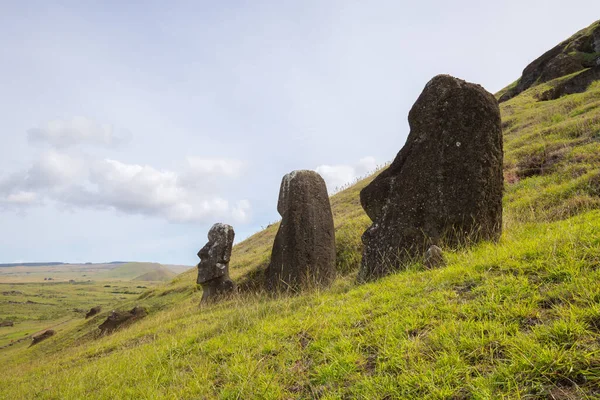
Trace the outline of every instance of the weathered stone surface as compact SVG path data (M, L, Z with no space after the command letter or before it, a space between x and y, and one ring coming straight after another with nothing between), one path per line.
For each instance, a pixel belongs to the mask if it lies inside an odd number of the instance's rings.
M129 311L113 311L103 323L98 328L103 332L111 332L120 327L124 325L146 316L147 312L145 308L137 306Z
M515 86L503 94L498 101L502 102L508 100L533 86L595 66L600 65L600 21L597 21L585 29L578 32L570 38L564 41L535 60L525 68L521 77Z
M543 101L554 100L566 95L585 92L590 85L595 81L600 80L600 57L598 60L599 64L598 66L588 69L574 76L560 82L550 89L544 92L540 95L539 100Z
M101 312L101 306L95 306L88 311L85 316L86 319L96 315Z
M424 259L424 266L429 269L441 267L446 265L445 257L441 248L435 245L431 245L425 254Z
M432 244L441 244L452 247L485 239L497 240L501 232L503 179L502 166L503 159L501 123L498 104L494 97L479 85L466 82L447 75L438 75L429 82L409 113L410 133L406 143L390 166L360 192L361 205L374 223L362 236L364 247L359 281L370 280L401 268L406 262L420 258Z
M327 285L335 278L335 238L333 218L326 185L323 179L318 173L308 170L298 170L285 175L282 180L277 208L282 220L273 245L270 263L266 271L266 283L268 288L280 290L294 290L315 285Z
M53 330L48 330L32 338L32 342L30 346L30 347L55 335L56 332Z
M226 224L218 223L213 225L208 234L208 242L198 253L199 258L197 283L202 285L203 289L203 294L202 301L208 301L231 292L236 288L229 276L229 265L235 233L233 227Z

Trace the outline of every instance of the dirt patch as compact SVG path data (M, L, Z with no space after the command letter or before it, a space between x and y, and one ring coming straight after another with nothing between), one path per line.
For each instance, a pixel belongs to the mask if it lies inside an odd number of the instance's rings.
M535 317L527 317L523 318L520 322L520 325L521 329L526 330L531 330L532 327L542 324L542 322L539 318L534 316Z
M540 153L526 156L517 164L516 174L518 179L522 179L534 176L544 175L553 172L554 166L564 159L566 149L557 149L550 151L544 151Z

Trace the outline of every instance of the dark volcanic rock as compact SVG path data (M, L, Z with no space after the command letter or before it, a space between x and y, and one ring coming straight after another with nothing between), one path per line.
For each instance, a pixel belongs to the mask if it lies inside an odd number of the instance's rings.
M147 311L143 307L136 306L132 310L128 311L113 311L103 323L98 328L103 332L110 332L126 324L130 323L147 315Z
M229 265L235 233L233 227L227 224L217 223L212 226L208 233L208 242L198 253L201 262L197 265L198 271L197 283L202 285L203 289L203 294L202 301L207 301L231 292L236 288L229 276Z
M30 347L55 335L56 332L53 330L48 330L32 338L32 342L30 346Z
M14 322L12 321L2 321L4 322L0 322L0 327L10 327L14 326Z
M598 21L587 28L577 33L567 40L561 43L535 60L525 68L521 77L515 87L511 88L500 97L499 101L502 102L508 100L533 86L542 83L586 69L600 65L600 21Z
M332 212L325 182L319 174L313 171L305 170L298 170L285 175L282 180L277 208L282 220L273 245L270 263L266 271L266 283L268 288L280 290L293 290L314 285L328 285L335 276L335 238Z
M600 80L600 65L586 70L578 74L555 85L554 87L540 95L539 100L543 101L554 100L566 95L585 92L592 82Z
M391 165L360 192L361 205L374 223L362 236L364 247L359 280L364 281L376 278L398 269L408 261L419 259L433 243L451 247L487 239L496 240L501 234L503 179L502 167L503 159L501 123L498 104L494 97L480 86L445 75L438 75L429 82L409 113L410 133L406 143Z
M101 310L101 306L97 306L92 308L87 313L85 317L86 319L98 314Z

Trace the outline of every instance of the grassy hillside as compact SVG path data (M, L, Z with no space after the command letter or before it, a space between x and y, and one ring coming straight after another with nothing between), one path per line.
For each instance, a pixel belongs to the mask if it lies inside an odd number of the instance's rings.
M49 278L54 282L68 282L72 280L79 282L100 281L129 280L146 273L160 270L165 272L160 275L172 277L178 273L185 272L189 267L178 265L174 265L138 262L115 262L111 263L83 264L48 263L48 264L41 263L34 265L28 265L8 264L0 265L0 283L6 283L45 282ZM169 273L174 271L174 275Z
M34 283L30 282L21 283L0 283L0 322L11 321L15 324L11 327L0 327L0 348L14 341L27 337L41 330L50 328L57 325L62 327L65 322L81 320L90 308L98 305L108 307L125 300L137 298L143 291L139 282L81 282L77 283L55 282Z
M132 279L134 281L148 281L163 282L171 280L177 274L173 272L164 268L161 269L154 270L145 273Z
M482 243L474 248L448 253L449 264L445 268L427 271L418 264L372 284L355 285L355 274L360 258L360 235L370 222L358 204L358 192L372 177L332 197L336 231L339 277L331 289L290 296L271 296L250 291L220 304L198 307L201 294L196 287L194 269L177 277L168 285L158 287L122 304L123 310L137 304L150 308L150 316L112 335L99 337L96 328L107 314L57 327L57 336L29 349L19 345L0 352L1 373L0 398L151 398L302 399L306 398L423 399L483 399L492 398L575 399L600 397L600 149L600 83L593 84L587 92L545 102L537 101L536 95L548 89L552 81L525 92L501 105L505 136L505 166L504 233L499 243ZM236 246L232 255L231 276L249 288L266 265L277 225L273 225Z

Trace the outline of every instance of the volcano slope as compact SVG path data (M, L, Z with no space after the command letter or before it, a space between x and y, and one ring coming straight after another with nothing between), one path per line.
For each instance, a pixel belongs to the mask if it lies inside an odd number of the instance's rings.
M195 270L189 270L164 286L144 292L138 299L117 305L122 310L138 304L148 308L149 316L108 336L99 336L97 327L109 310L87 320L74 321L56 329L57 334L36 346L17 345L0 352L0 397L9 399L30 398L147 398L299 399L304 398L427 399L511 398L568 399L600 397L600 84L594 81L585 91L542 102L539 96L570 76L536 85L501 104L505 142L504 234L498 243L484 243L447 254L448 267L427 271L417 262L403 271L372 283L357 286L355 279L361 251L360 236L370 222L358 204L358 193L373 177L367 178L331 198L336 223L338 278L330 289L283 296L268 296L256 289L259 275L266 265L277 225L273 225L235 246L231 261L231 275L246 291L220 304L198 307L201 294L195 286Z

